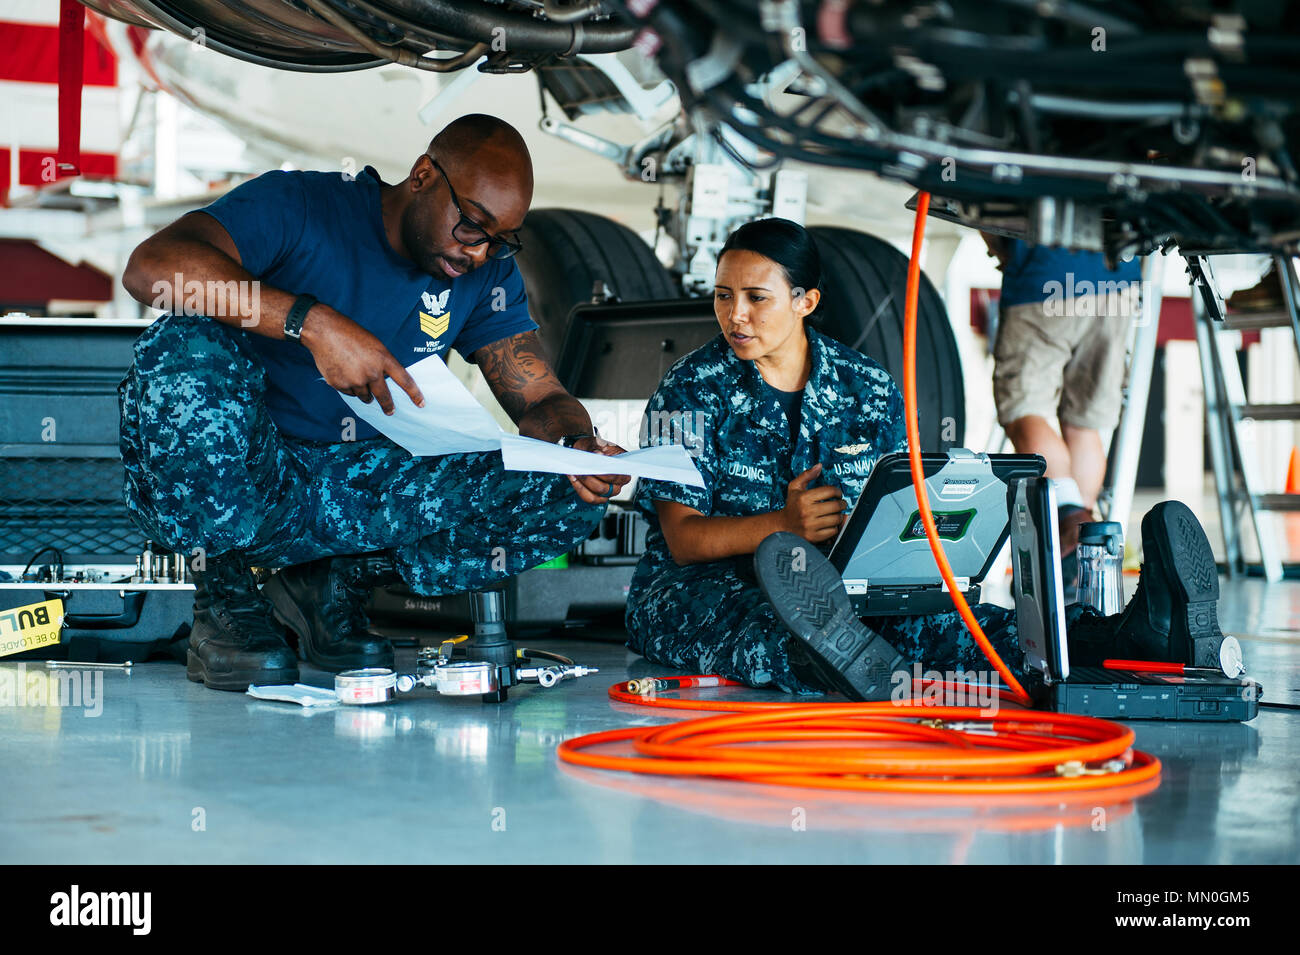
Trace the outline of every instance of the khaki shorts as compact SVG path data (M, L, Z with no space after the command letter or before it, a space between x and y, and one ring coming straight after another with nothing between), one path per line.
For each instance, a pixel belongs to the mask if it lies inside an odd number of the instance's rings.
M1056 310L1065 314L1049 314L1044 302L1009 306L1001 315L994 350L993 388L999 423L1005 427L1024 416L1035 415L1076 427L1104 431L1115 427L1119 418L1126 361L1126 347L1133 311L1125 308L1125 314L1106 314L1107 299L1103 296L1086 296L1055 303Z

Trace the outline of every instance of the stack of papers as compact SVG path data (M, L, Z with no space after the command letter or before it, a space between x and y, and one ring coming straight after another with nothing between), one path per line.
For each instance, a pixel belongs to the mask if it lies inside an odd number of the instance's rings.
M631 451L612 457L565 447L528 437L507 435L437 355L418 361L407 369L425 398L425 406L420 409L392 379L387 380L395 408L393 415L385 415L376 401L366 403L350 395L340 395L357 416L417 457L500 450L506 470L524 470L573 475L620 474L704 487L704 481L686 449L680 445L667 445Z

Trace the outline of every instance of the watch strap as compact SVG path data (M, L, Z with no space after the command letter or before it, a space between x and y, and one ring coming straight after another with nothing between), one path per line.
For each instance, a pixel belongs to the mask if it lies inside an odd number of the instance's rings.
M285 318L284 327L284 337L289 340L300 341L303 323L308 312L314 305L318 303L318 299L309 294L302 294L296 298Z
M572 448L577 441L584 438L598 437L598 432L593 425L593 431L589 433L568 434L561 437L558 443L562 446L568 448Z

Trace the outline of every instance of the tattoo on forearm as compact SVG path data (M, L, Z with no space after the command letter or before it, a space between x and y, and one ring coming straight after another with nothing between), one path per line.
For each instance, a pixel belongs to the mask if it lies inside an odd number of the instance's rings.
M478 349L473 356L505 412L519 425L521 433L546 440L557 440L561 435L589 432L590 419L582 405L562 388L550 365L535 331L514 336Z
M473 356L507 414L515 421L537 400L529 396L537 387L555 379L541 344L535 332L529 332L511 337L478 349Z

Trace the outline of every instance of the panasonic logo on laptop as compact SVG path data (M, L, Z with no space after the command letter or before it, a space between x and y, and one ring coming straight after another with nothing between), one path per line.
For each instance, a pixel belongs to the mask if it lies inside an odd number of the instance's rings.
M943 498L954 499L967 497L973 493L979 485L979 478L959 479L945 478L939 496Z

